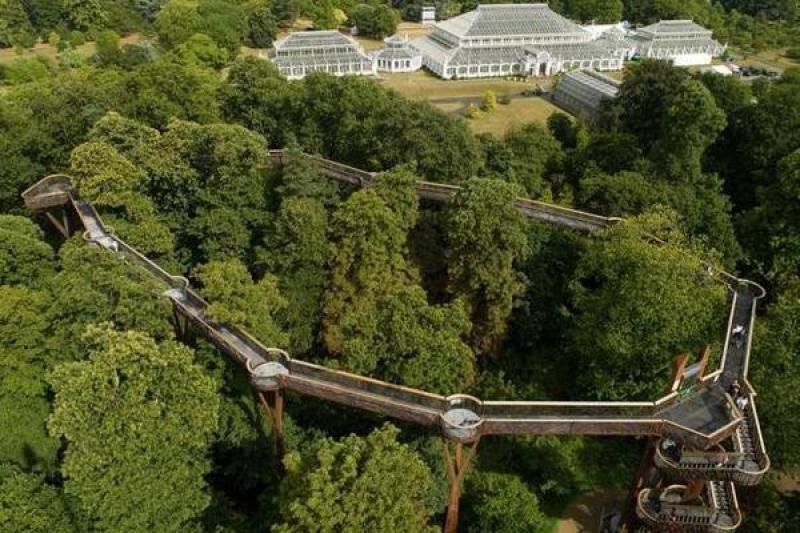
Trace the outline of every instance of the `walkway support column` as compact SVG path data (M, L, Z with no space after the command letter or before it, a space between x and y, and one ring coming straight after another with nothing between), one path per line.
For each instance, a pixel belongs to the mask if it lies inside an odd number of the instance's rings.
M445 533L456 533L458 528L461 488L464 477L474 457L479 442L479 438L472 442L465 455L463 451L463 443L459 442L453 443L454 447L454 453L450 451L451 442L443 438L443 446L445 462L450 483L447 512L444 530Z
M262 392L257 393L261 404L271 421L275 439L276 453L280 464L279 469L282 469L282 459L285 453L284 424L283 418L284 404L284 397L282 389L276 389L272 391Z
M630 532L634 531L637 520L636 508L638 499L639 492L651 481L652 473L655 468L654 460L654 456L657 444L657 438L651 436L647 442L646 447L627 499L621 519L621 527L623 532Z
M50 221L66 239L70 239L70 235L67 216L66 212L64 208L61 210L64 211L63 216L61 221L49 211L46 211L45 214Z
M691 481L687 487L686 491L683 497L683 502L693 502L699 498L707 482L703 479L698 478Z
M178 308L177 304L173 303L173 322L176 338L184 344L191 346L195 341L194 334L194 330L190 321L189 318L181 314Z

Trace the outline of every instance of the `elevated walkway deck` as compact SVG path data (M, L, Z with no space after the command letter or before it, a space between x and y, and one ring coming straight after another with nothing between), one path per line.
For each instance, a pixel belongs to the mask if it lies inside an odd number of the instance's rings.
M215 320L207 314L208 303L190 288L187 279L170 274L115 235L103 222L93 206L76 195L67 176L55 175L44 178L23 193L25 204L31 210L44 210L59 206L72 207L85 229L83 238L113 253L135 268L141 268L163 284L164 295L172 301L175 311L192 323L203 335L249 371L254 388L260 391L285 389L407 421L440 428L445 437L461 442L473 442L485 434L628 435L672 438L701 451L699 458L690 454L677 459L661 455L659 466L688 478L701 476L709 480L708 499L712 503L722 495L735 502L735 492L730 481L752 485L758 481L769 466L755 407L755 394L746 379L757 300L765 294L757 284L720 272L715 277L732 290L732 305L720 369L705 377L691 394L681 398L676 392L653 402L516 402L486 401L460 394L445 397L296 360L280 350L264 346L246 332ZM595 231L609 227L618 220L527 199L518 199L515 206L528 217L582 231ZM322 159L316 159L328 177L365 188L373 184L374 174ZM419 182L416 188L421 198L446 201L458 192L458 186ZM744 413L735 406L725 390L735 380L743 382L750 401ZM643 490L639 498L643 520L661 524L661 517L647 506L648 497ZM715 450L702 451L730 438L734 450L721 463ZM720 531L728 527L719 513L698 525ZM280 164L284 157L281 151L270 151L270 157ZM692 511L686 525L707 511ZM748 325L743 333L735 334L741 324Z

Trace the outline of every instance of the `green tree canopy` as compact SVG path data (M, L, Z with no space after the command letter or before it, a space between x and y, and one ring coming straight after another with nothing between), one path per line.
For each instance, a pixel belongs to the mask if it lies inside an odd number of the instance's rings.
M7 215L0 214L0 284L21 284L37 287L42 285L54 272L53 249L43 241L40 229L29 219L21 216Z
M280 316L288 304L277 288L277 279L272 276L266 276L255 283L244 265L237 260L230 260L210 262L195 269L195 275L203 285L203 293L211 302L207 311L209 315L223 322L243 328L266 345L280 347L286 346L288 342L285 333L280 330L276 317Z
M520 128L514 129L506 134L505 142L511 153L511 162L509 172L506 177L510 181L518 184L524 188L526 192L525 196L538 197L542 195L547 187L545 176L560 164L563 153L557 140L544 128L536 124L530 124Z
M376 4L362 3L356 6L349 14L349 22L358 28L359 33L372 36L378 38L382 38L394 34L397 28L399 18L395 12L391 7L380 3Z
M539 507L538 498L517 475L476 471L467 478L463 503L465 510L462 520L468 532L480 533L490 531L500 533L513 533L521 531L541 531L545 529L546 519Z
M146 335L132 331L121 333L99 327L87 329L88 357L85 361L60 365L49 378L56 393L54 410L49 422L51 433L66 440L67 446L62 471L65 478L65 492L76 500L94 528L103 531L137 530L184 531L194 523L209 503L204 477L210 466L206 453L212 434L216 428L219 402L212 379L195 363L189 348L170 342L159 345Z
M706 344L713 344L725 317L726 289L708 275L700 260L691 254L702 254L703 250L688 243L679 229L674 213L659 211L620 223L607 230L603 239L593 242L579 263L573 284L575 323L570 343L578 358L578 382L585 392L595 397L613 400L655 399L664 391L674 358L678 353L695 351ZM647 234L658 235L669 243L659 246L648 243Z
M795 277L786 281L777 298L770 306L767 315L757 323L755 338L751 377L753 384L760 394L759 399L764 398L758 405L763 429L773 467L782 470L789 470L800 464L800 453L797 448L800 441L800 427L794 414L800 406L800 366L797 359L800 354L800 331L797 326L800 321L800 279Z
M332 354L343 354L345 366L353 370L369 371L374 366L374 362L359 361L354 346L349 346L350 354L344 353L345 341L372 337L374 331L377 300L392 288L408 278L406 239L407 235L403 228L407 227L390 208L375 189L366 189L355 193L341 205L334 215L331 226L331 244L329 257L330 277L323 301L323 341Z
M264 268L277 277L280 290L287 300L286 312L283 319L288 329L293 353L301 353L309 351L318 335L321 318L321 300L326 279L329 246L327 237L328 215L321 203L313 198L290 197L283 200L276 218L273 230L265 238L260 260Z
M447 395L465 391L473 384L476 374L474 357L468 345L462 340L469 333L470 325L466 311L460 301L447 305L429 305L423 288L413 286L399 287L390 293L380 304L377 325L377 334L370 347L370 351L378 357L378 373L389 381L435 393Z
M0 464L12 464L28 471L51 473L55 470L59 441L48 436L45 421L50 412L50 403L45 376L55 363L61 360L62 353L52 353L47 350L51 333L48 314L49 298L46 292L34 290L24 286L0 285L0 424L4 429L0 434Z
M469 306L473 329L471 337L471 346L481 353L493 353L505 337L507 322L512 310L514 299L524 288L521 274L514 269L515 262L525 257L528 253L527 222L514 206L514 201L520 192L518 187L500 180L475 178L468 181L449 206L446 232L449 249L448 273L451 293L456 296L463 297Z
M327 438L318 439L299 452L291 452L284 458L287 474L281 485L280 503L282 522L272 528L274 533L354 531L401 531L411 533L432 533L438 529L428 524L432 510L423 502L432 484L432 474L419 456L406 446L397 442L398 429L388 424L365 437L350 436L337 441Z
M102 322L112 322L120 329L137 329L159 340L173 338L173 329L170 323L171 310L168 300L157 297L164 289L147 274L126 264L102 248L86 245L77 239L65 243L60 250L61 260L61 269L53 278L49 285L52 298L49 315L52 322L53 334L48 340L51 352L61 354L63 360L76 360L81 358L80 346L82 337L87 325Z
M0 480L0 530L9 533L73 533L78 531L71 521L61 491L54 487L47 484L41 476L23 473L15 473Z
M690 180L702 173L701 160L706 150L715 140L718 134L724 129L726 121L724 112L718 108L712 95L701 82L688 78L680 84L675 91L668 96L668 102L664 113L663 134L653 146L652 157L657 166L657 172L676 180Z

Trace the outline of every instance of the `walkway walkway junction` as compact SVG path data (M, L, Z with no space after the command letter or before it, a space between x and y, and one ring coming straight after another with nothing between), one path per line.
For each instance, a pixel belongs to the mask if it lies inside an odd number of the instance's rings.
M676 367L671 393L653 402L606 402L484 401L462 393L446 397L312 364L293 358L280 349L265 347L243 330L214 320L207 313L208 303L191 288L187 279L167 272L114 234L103 222L92 204L80 198L67 175L50 175L22 193L27 209L43 213L68 238L75 214L84 228L83 239L111 252L130 265L144 270L161 284L164 295L172 301L178 335L185 338L192 327L247 369L253 386L273 420L281 450L284 389L438 429L442 434L451 487L445 532L456 531L460 483L481 437L489 435L519 434L536 435L622 435L646 437L650 439L638 473L625 522L630 532L637 527L679 526L684 531L732 531L742 522L734 485L757 485L770 466L759 423L754 391L747 378L757 301L766 294L760 285L711 268L707 263L708 273L729 289L732 298L720 368L705 374L707 352L700 363L687 368L685 356ZM520 197L514 205L529 218L589 233L608 228L620 220ZM311 156L330 179L366 188L374 182L375 174L317 157ZM419 181L416 188L420 198L446 202L458 192L458 186ZM748 400L743 410L738 408L727 391L735 380ZM274 164L282 164L286 156L280 149L268 153ZM735 331L740 324L746 327L743 334ZM464 444L470 448L462 455Z

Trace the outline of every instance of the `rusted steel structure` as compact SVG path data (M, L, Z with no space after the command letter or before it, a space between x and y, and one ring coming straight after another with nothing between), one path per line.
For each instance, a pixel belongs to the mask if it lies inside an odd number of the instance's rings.
M489 435L520 434L539 435L620 435L646 437L651 441L637 477L630 514L649 527L670 524L703 531L727 531L738 526L740 519L734 484L754 485L770 467L755 406L755 393L747 379L756 305L765 292L759 285L724 272L706 272L729 289L732 301L720 367L711 373L705 373L706 352L701 364L686 370L685 361L677 367L674 381L664 397L651 402L526 402L484 401L461 393L446 397L293 359L283 350L266 347L240 328L217 321L207 314L208 303L190 287L187 278L170 274L114 234L104 223L92 205L78 196L67 175L51 175L41 180L22 194L27 209L44 212L62 234L69 237L80 222L84 239L105 249L156 279L173 305L176 330L182 339L197 331L246 368L252 384L276 429L278 450L283 450L283 393L284 389L434 428L445 438L445 454L451 486L446 531L456 531L461 482L480 438ZM515 206L530 218L577 230L592 232L608 228L621 219L600 216L521 197ZM320 158L315 158L327 177L362 188L373 185L375 174ZM456 194L460 187L423 181L416 184L420 198L445 202ZM749 401L743 410L736 406L727 391L736 380ZM667 453L664 442L678 442L685 448L681 454ZM275 149L268 154L274 163L281 164L286 155ZM690 394L678 387L693 372ZM466 457L461 456L463 444L471 444ZM668 479L677 481L661 489ZM661 241L654 237L650 240L657 246Z

